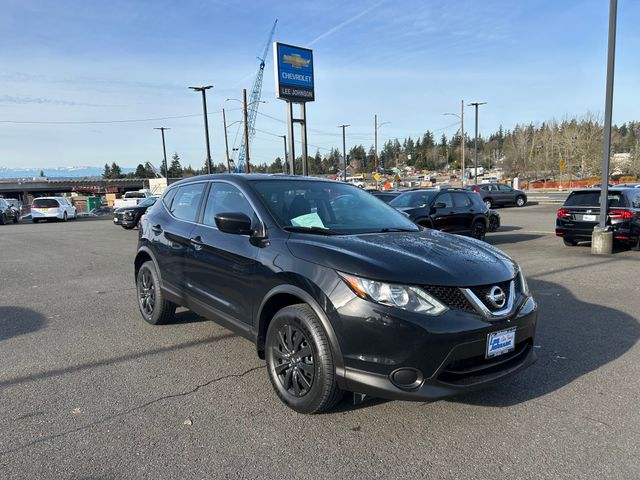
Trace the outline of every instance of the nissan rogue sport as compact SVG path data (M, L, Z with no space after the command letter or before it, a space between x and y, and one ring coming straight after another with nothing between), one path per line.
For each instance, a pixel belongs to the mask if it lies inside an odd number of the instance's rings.
M500 250L483 242L417 226L401 213L351 184L306 177L225 174L194 177L173 184L142 219L134 268L140 313L149 324L170 322L178 305L215 321L253 342L259 357L265 359L271 384L281 401L298 412L315 413L331 409L345 391L384 398L427 401L468 392L499 381L533 363L537 309L520 266Z

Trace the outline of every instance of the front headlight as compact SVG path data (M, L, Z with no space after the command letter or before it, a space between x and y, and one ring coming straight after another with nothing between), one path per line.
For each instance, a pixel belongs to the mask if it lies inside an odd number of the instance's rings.
M417 287L395 284L390 284L362 278L352 275L343 273L339 273L340 276L356 295L364 299L385 305L391 306L412 312L423 313L430 315L440 315L446 311L447 307L423 290Z
M521 267L520 266L518 275L522 294L526 296L531 296L531 294L525 276Z

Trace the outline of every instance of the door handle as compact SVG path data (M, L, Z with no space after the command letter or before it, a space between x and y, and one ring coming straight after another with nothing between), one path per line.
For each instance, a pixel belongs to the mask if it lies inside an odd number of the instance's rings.
M199 236L194 237L190 238L190 242L194 247L195 250L200 250L203 248L204 244L201 237Z
M156 224L156 225L151 226L151 229L154 233L159 234L163 232L162 228L160 224Z

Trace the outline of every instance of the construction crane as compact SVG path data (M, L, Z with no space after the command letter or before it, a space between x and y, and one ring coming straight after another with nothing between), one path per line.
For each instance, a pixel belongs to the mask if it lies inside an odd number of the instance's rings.
M272 28L262 56L257 58L260 62L259 66L252 89L248 105L248 116L247 120L248 126L248 139L244 137L238 154L237 169L238 172L243 172L245 168L245 141L250 145L255 133L255 125L258 108L261 98L265 61L271 45L276 28L277 20L276 18Z

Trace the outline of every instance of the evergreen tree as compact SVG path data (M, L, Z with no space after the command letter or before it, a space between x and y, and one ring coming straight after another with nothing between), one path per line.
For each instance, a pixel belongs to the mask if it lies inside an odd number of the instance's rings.
M112 178L112 175L111 168L107 162L104 166L104 170L101 178L108 179Z
M171 163L169 167L169 178L181 178L183 175L183 169L181 165L179 156L176 151L172 157Z
M147 173L143 164L138 164L135 171L133 175L136 178L147 178Z
M113 162L111 166L111 178L117 179L118 178L122 178L122 172L120 166L114 162Z
M45 175L43 170L41 168L40 173L40 177L44 177Z

